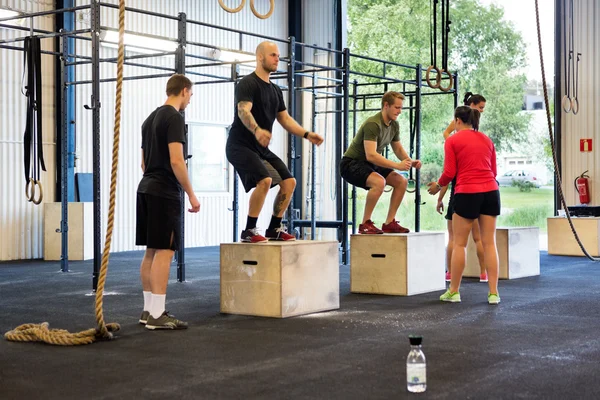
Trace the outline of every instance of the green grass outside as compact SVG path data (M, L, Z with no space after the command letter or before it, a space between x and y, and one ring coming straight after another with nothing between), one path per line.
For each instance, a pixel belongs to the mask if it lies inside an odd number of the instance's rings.
M518 188L512 187L502 187L500 191L503 214L499 217L498 226L510 227L515 226L538 226L541 232L547 232L546 218L553 215L553 200L554 192L550 189L533 189L529 192L520 192ZM424 187L421 191L421 201L425 203L420 208L420 219L421 231L438 231L446 229L446 221L443 215L438 214L435 210L437 195L433 196L429 195ZM396 217L400 224L414 230L415 212L414 194L407 193ZM386 217L389 204L389 199L391 192L385 192L377 205L372 218L376 225L380 227ZM357 189L357 218L359 223L362 219L366 190ZM449 195L448 193L444 200L446 206ZM350 208L353 202L350 200Z

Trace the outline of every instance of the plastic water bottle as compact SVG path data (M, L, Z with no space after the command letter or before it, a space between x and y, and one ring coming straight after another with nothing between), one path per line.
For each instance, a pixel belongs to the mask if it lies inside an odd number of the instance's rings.
M409 392L418 393L425 392L426 388L426 359L421 347L422 340L422 336L413 336L409 336L411 348L407 358L407 389Z

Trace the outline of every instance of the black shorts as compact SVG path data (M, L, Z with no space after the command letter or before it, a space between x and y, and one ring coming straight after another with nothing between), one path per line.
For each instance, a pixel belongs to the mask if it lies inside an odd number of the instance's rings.
M228 143L226 147L226 155L229 162L233 165L239 176L243 184L245 191L248 192L257 185L258 182L268 177L272 178L272 182L271 187L276 186L282 181L293 177L286 165L279 157L267 149L260 154L254 150L242 144L230 144Z
M454 196L454 213L466 219L476 219L481 215L497 216L500 215L501 206L500 199L500 193L498 189L493 191L480 193L456 193Z
M141 246L145 246L151 249L163 249L178 250L181 239L181 200L177 200L141 193L137 193L136 230L136 245Z
M367 190L371 189L367 185L367 180L370 174L374 172L378 173L385 179L393 170L391 169L377 166L367 161L357 160L347 157L343 157L340 163L340 173L343 179L349 183Z
M447 208L447 212L445 218L447 220L452 220L452 216L454 212L454 203L455 189L456 179L455 179L451 182L450 187L450 195Z

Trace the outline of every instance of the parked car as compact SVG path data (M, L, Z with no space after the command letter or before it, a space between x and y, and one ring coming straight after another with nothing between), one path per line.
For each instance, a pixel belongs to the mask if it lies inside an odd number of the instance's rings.
M540 181L532 172L524 170L510 170L499 176L498 175L497 180L500 186L512 186L513 181L524 181L532 183L538 189L541 185Z

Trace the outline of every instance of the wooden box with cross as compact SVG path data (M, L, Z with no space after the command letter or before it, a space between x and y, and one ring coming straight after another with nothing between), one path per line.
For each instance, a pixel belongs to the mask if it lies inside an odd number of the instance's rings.
M220 244L220 311L224 313L283 318L330 310L339 309L339 253L337 241L313 241L304 240L288 242L272 242L255 244L245 243Z
M350 275L351 291L355 293L363 293L397 295L412 295L445 290L445 241L443 232L421 232L419 233L371 235L363 235L359 234L351 235L351 256Z

